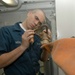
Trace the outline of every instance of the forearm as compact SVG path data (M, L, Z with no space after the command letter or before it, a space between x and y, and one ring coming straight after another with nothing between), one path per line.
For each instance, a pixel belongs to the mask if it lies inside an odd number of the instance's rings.
M7 66L12 63L20 56L21 56L21 54L26 50L24 49L20 46L19 47L15 49L8 53L3 53L5 54L0 55L0 68L6 67Z
M47 61L48 57L49 54L47 50L44 49L41 55L41 59L43 62Z

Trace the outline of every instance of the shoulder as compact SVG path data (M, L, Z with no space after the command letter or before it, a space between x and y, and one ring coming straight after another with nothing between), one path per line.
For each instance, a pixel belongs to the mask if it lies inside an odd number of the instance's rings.
M9 31L14 30L19 28L19 22L16 23L12 25L6 26L0 28L0 31L8 32Z

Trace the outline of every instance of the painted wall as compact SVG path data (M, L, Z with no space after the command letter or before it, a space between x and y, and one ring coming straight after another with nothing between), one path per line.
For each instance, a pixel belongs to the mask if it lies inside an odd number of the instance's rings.
M56 14L56 18L57 32L57 39L64 38L68 38L74 36L75 36L75 0L55 0ZM59 69L59 75L65 75L61 69Z
M56 5L56 18L57 32L57 37L58 39L62 38L71 37L75 35L75 0L57 0L55 1Z

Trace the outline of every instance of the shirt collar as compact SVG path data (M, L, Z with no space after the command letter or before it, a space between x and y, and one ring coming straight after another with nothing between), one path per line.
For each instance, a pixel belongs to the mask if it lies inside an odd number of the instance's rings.
M27 30L23 27L22 23L19 23L20 27L25 31Z
M19 31L23 30L20 26L19 24L23 22L17 22L17 24L16 22L14 26L13 26L15 31Z

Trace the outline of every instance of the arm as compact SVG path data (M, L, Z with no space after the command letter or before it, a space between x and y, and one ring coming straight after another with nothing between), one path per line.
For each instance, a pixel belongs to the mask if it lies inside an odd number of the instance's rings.
M23 49L20 45L19 47L15 49L8 53L3 53L5 54L0 55L0 68L6 67L7 66L16 60L26 49L26 48Z
M46 60L47 62L48 56L49 54L47 50L43 49L43 51L41 55L41 61L45 62Z
M29 46L30 42L29 42L31 38L33 38L34 31L32 30L27 30L22 36L22 44L20 46L8 53L1 54L0 57L0 68L6 67L7 66L14 62L17 58L19 58L22 54Z
M49 34L45 33L45 29L44 32L42 34L43 38L42 36L43 41L41 42L42 44L42 46L46 45L44 44L49 44L51 42L49 41L51 38L50 34L51 36L51 32L48 28L48 33ZM44 48L42 47L43 51L41 55L41 59L42 61L46 61L48 59L49 51L48 51Z

